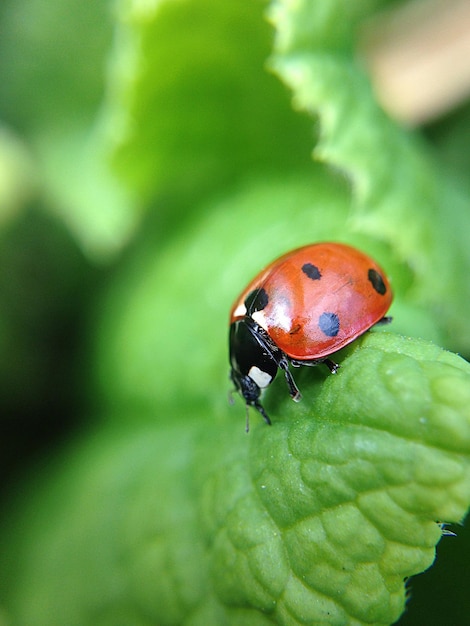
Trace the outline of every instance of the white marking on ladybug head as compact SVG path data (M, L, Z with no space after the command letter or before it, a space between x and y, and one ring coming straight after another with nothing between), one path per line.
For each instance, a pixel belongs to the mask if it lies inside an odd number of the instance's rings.
M249 377L257 384L259 388L263 388L267 387L271 383L273 379L271 375L267 373L262 371L261 369L256 366L252 366L248 373Z

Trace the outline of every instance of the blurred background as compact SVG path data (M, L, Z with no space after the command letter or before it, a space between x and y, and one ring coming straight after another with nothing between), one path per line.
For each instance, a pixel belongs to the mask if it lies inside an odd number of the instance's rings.
M0 11L0 495L5 502L76 434L89 427L90 407L99 406L91 359L105 292L123 272L139 273L139 252L176 236L181 220L188 221L205 193L215 194L250 170L273 172L304 167L316 130L309 118L290 115L290 95L264 67L272 42L271 27L261 19L265 4L247 1L227 17L208 2L185 2L185 25L163 4L157 27L139 30L141 24L151 21L152 3L64 0L1 0ZM421 136L449 174L470 194L470 4L464 0L424 0L409 2L377 2L373 17L365 19L357 35L357 58L369 70L377 96L389 115ZM445 538L438 547L438 565L410 583L413 599L400 625L466 624L470 613L468 595L470 536L468 528L457 529L458 539ZM148 49L145 67L136 68L136 48ZM249 118L253 110L262 111L267 123L261 128ZM210 147L221 142L228 155L224 160ZM132 135L140 118L156 120ZM236 31L244 33L242 45L234 45ZM113 300L125 307L125 290ZM162 44L154 49L147 43L155 37ZM177 162L185 162L185 177L181 177ZM237 132L227 129L236 118ZM275 146L272 129L277 129Z

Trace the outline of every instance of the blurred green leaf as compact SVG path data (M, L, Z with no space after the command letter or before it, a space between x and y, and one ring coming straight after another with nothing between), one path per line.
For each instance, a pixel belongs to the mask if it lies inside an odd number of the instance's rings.
M466 277L470 269L470 255L467 237L461 234L470 232L470 218L466 199L458 188L442 175L439 165L419 139L390 121L376 103L367 77L353 55L353 38L358 20L371 10L369 0L351 5L341 1L324 4L303 0L294 4L286 0L274 0L269 13L276 28L275 53L271 63L280 76L292 89L297 107L319 117L321 133L313 155L320 160L340 169L351 182L353 198L351 227L389 243L415 276L409 294L412 302L428 304L447 335L447 344L464 351L470 350L469 336L466 332L468 303L470 299L470 284Z
M84 3L77 0L51 0L45 3L40 0L3 0L1 9L0 34L0 71L5 88L0 91L0 104L4 115L14 127L27 133L40 132L58 127L65 131L70 124L90 123L93 119L103 93L103 66L110 33L110 21L108 15L108 1L96 0L92 3Z
M112 22L107 0L86 3L74 0L43 2L36 0L6 0L0 9L0 73L4 87L0 93L0 116L19 136L34 159L36 182L45 199L44 205L66 224L88 254L94 258L107 258L121 248L134 232L138 216L134 199L110 171L100 136L99 110L103 99L106 61L112 33Z
M26 147L13 133L0 126L0 230L18 215L34 194L37 184L36 175L31 157Z
M266 71L266 60L272 45L272 30L263 17L264 2L219 2L215 0L154 0L144 3L134 0L123 0L117 4L118 28L106 113L110 131L110 142L114 149L113 160L121 178L149 202L170 192L172 201L166 210L167 215L178 220L181 212L190 213L203 192L214 191L253 171L289 171L307 163L311 144L311 132L308 119L293 114L289 102L289 95L276 78ZM182 198L185 205L175 207L175 200ZM158 209L165 214L165 206Z

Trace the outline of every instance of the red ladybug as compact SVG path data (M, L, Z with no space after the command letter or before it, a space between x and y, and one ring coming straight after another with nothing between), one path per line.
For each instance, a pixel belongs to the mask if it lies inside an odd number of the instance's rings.
M231 372L229 376L247 404L260 412L267 424L272 424L259 399L262 390L271 384L279 369L283 370L291 397L297 402L301 397L288 366L315 365L322 362L335 374L339 366L328 357L360 336L378 322L390 320L384 317L391 304L393 296L389 281L378 264L365 254L348 245L336 243L318 243L296 249L275 260L255 277L236 300L230 312L230 334L229 341Z

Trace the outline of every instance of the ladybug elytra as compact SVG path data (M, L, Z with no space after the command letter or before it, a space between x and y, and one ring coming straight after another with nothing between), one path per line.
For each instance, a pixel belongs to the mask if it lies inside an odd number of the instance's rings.
M230 312L230 329L229 344L231 369L230 378L248 406L257 409L268 425L271 421L260 401L260 392L271 384L280 369L284 372L290 396L296 401L300 401L301 395L288 366L315 365L323 363L335 374L339 366L328 357L356 339L378 322L390 320L384 316L392 303L393 294L387 277L378 264L365 254L348 245L336 243L319 243L305 246L291 251L272 262L253 279L236 300Z

